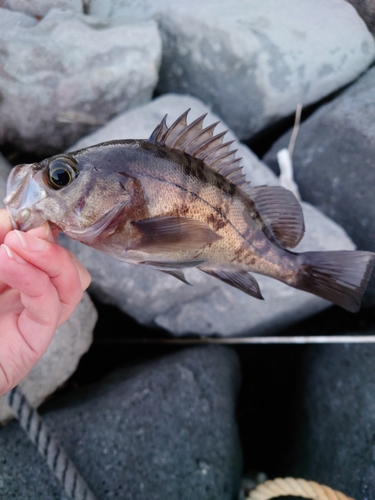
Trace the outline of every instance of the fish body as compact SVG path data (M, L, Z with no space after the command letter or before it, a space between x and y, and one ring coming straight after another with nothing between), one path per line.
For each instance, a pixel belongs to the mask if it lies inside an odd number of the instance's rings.
M9 177L5 202L15 228L27 230L48 220L70 237L126 262L149 266L172 275L184 281L183 268L195 267L257 298L262 298L258 284L250 272L267 275L296 288L314 293L352 311L357 311L374 262L375 254L361 251L317 252L295 253L288 249L297 246L305 231L301 207L292 193L280 187L261 186L250 187L243 174L230 142L223 143L223 133L214 135L215 124L203 128L204 116L187 125L187 111L168 128L165 117L148 140L127 140L111 141L70 153L56 156L34 164L16 166Z

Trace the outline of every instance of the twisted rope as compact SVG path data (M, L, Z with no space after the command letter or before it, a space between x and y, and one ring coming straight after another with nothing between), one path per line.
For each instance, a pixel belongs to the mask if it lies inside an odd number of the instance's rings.
M13 412L18 419L20 424L32 442L46 461L51 470L59 480L69 498L73 500L96 500L96 498L89 488L71 460L63 449L54 438L46 425L36 410L30 404L21 390L17 386L7 393L8 402Z
M304 479L297 479L289 477L286 478L277 478L273 480L269 480L259 486L251 492L247 499L248 500L268 500L282 496L296 496L316 500L355 500L338 491L334 490L327 486L319 484L313 481L308 481Z

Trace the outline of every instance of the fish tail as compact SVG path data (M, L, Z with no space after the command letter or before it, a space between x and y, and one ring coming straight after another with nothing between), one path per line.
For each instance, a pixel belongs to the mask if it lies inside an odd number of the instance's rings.
M360 309L361 301L369 279L375 260L375 254L371 252L361 251L330 251L326 252L306 252L299 255L302 262L296 277L296 288L312 293L322 298L332 302L352 312L356 312Z

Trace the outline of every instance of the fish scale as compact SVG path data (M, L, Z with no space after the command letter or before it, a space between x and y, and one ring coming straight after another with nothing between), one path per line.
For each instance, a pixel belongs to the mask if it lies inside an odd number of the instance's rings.
M55 156L34 164L16 166L9 177L5 202L15 228L27 230L48 221L72 238L124 261L154 268L186 282L183 269L194 267L258 299L263 298L257 282L250 272L266 275L298 289L312 293L354 312L358 310L375 260L375 254L363 251L308 252L296 253L290 250L298 244L305 231L301 206L292 193L279 186L251 186L243 173L231 141L224 142L225 133L215 134L216 123L203 128L205 115L187 124L188 109L168 128L165 116L147 140L123 140L111 141L77 151Z

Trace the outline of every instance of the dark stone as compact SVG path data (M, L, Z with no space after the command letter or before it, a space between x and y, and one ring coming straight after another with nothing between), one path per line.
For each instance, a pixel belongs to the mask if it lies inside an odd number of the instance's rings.
M302 396L305 416L300 422L303 427L302 436L299 442L297 466L293 472L295 476L301 476L330 486L358 500L375 500L375 373L374 369L375 345L369 344L345 344L343 345L331 345L309 346L306 350L305 367L302 386Z
M360 16L364 21L368 27L369 31L375 34L375 2L372 0L347 0L357 11Z
M99 499L112 498L131 500L213 499L234 500L238 494L242 461L235 415L235 403L239 387L239 363L233 351L218 346L182 350L151 363L113 373L101 382L54 400L44 415L45 421L67 452ZM15 423L0 430L0 449L7 452L1 453L0 486L0 499L56 499L56 482Z
M335 99L318 110L301 125L293 154L293 162L296 181L300 189L302 199L311 203L342 226L360 249L375 251L375 208L374 197L375 175L375 126L374 122L375 106L375 68L373 68ZM290 131L277 141L264 159L277 172L276 153L289 144ZM365 300L365 305L375 305L375 278L373 274Z

